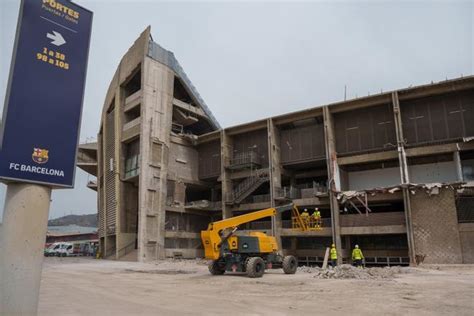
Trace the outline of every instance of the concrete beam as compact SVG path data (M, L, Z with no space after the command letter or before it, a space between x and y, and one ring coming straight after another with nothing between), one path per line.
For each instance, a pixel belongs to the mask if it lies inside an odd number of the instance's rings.
M367 199L369 203L377 203L386 202L399 201L403 199L403 195L402 191L396 191L398 192L390 193L377 193L374 195L368 194ZM352 201L356 204L360 203L356 200Z
M172 103L172 104L178 108L186 111L196 115L197 116L204 118L209 119L207 115L201 108L193 106L192 105L182 101L175 98L173 98Z
M121 135L121 139L118 139L125 143L128 142L130 142L140 136L141 128L141 123L139 120L138 123L126 128L119 134L116 135Z
M307 119L313 117L321 117L322 115L322 108L320 107L314 107L312 108L303 110L273 117L272 119L275 125L281 125L294 122L297 121Z
M198 145L213 141L217 141L220 140L221 134L221 130L217 130L201 135L199 135L197 139L197 143Z
M89 181L86 186L90 189L93 190L97 192L98 190L98 186L96 181Z
M181 231L167 231L169 230L165 231L165 238L175 238L194 239L200 239L201 237L200 233L191 232Z
M284 237L290 236L299 237L314 237L323 236L327 237L332 236L332 231L330 227L324 227L320 229L322 230L309 231L305 231L305 232L292 229L285 228L281 229L281 236Z
M231 127L225 129L226 133L228 136L245 133L261 129L263 129L267 128L267 120L265 119L266 120L261 120L248 123L235 126Z
M215 213L211 213L212 211L205 210L191 209L187 208L184 206L176 206L166 205L165 210L167 212L173 212L183 214L191 214L195 215L208 216Z
M386 226L373 226L351 227L341 227L341 235L372 235L395 234L403 234L407 233L406 226L404 225L390 225Z
M308 206L312 205L319 206L326 206L330 205L329 199L329 195L328 197L318 197L310 198L294 199L293 202L294 203L299 207L302 206Z
M78 167L87 173L93 175L93 176L97 176L98 164L96 163L82 163L78 162L77 164L77 168Z
M468 76L463 78L457 78L452 80L448 80L440 82L423 85L411 88L402 89L398 90L399 100L405 100L440 94L448 93L456 91L460 91L474 88L474 76Z
M139 105L142 101L142 92L143 91L139 90L137 91L131 95L125 98L124 111L125 112L127 112Z
M272 207L272 205L270 201L266 202L252 203L239 204L241 205L231 207L231 211L233 212L240 211L252 211L264 209Z
M347 165L360 164L374 162L391 160L398 159L398 154L395 150L393 151L386 151L373 153L369 153L357 155L352 156L338 157L338 162L339 166Z
M354 99L346 101L342 101L337 103L335 103L328 105L329 109L331 113L335 113L354 110L354 109L358 109L377 105L386 104L391 102L391 93L380 93L382 94L377 94L370 96L361 97Z
M474 232L474 223L460 223L458 224L459 230L459 232Z
M80 168L86 172L95 176L97 176L98 168L97 158L98 156L98 143L97 142L84 144L79 145L78 149L76 166Z
M301 173L297 171L294 171L291 175L292 177L293 175L295 179L299 179L315 177L327 176L327 170L319 169L315 170L313 170Z
M193 145L189 138L186 138L182 136L178 136L171 134L170 137L170 141L173 143L185 146L192 147Z
M91 143L87 143L79 144L78 148L87 152L88 151L93 152L97 152L98 148L98 142L89 142Z
M453 153L457 151L461 151L474 150L474 142L469 142L467 143L454 143L435 145L419 147L413 147L405 149L407 158L408 157L426 156L431 155L444 154Z

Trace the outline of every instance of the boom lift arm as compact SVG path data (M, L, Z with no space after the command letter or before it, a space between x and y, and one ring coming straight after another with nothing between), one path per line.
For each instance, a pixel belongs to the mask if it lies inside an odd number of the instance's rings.
M210 223L207 230L201 232L201 237L204 243L205 257L209 259L217 260L220 255L220 245L234 233L239 225L243 224L267 217L276 215L285 211L294 209L296 207L292 204L288 204L280 207L270 208L230 218L215 222ZM233 229L227 236L221 236L221 233L227 229Z

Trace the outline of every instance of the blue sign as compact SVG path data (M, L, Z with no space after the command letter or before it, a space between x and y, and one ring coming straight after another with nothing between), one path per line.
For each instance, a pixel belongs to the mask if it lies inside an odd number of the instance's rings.
M92 12L66 0L22 0L3 116L1 140L0 165L0 178L4 181L20 181L45 184L53 186L72 187L74 183L75 167L83 100L92 21Z

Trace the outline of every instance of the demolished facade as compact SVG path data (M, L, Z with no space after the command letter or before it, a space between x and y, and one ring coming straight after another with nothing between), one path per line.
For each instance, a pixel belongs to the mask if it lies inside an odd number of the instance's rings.
M109 87L104 104L97 144L84 144L79 147L78 166L98 178L87 186L98 191L99 237L103 257L118 258L132 255L142 262L168 257L194 258L203 256L200 233L212 221L291 202L312 212L317 206L322 214L322 229L303 232L292 229L290 214L245 225L244 230L260 230L275 234L284 252L294 255L307 264L321 263L326 248L334 241L345 262L349 259L351 249L357 242L364 251L367 264L452 263L474 263L474 192L470 184L474 175L474 76L378 94L296 112L222 129L172 54L153 41L148 27L121 60Z

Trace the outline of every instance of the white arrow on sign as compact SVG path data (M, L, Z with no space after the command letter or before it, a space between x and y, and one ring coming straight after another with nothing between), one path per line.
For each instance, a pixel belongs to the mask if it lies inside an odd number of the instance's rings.
M55 31L53 31L53 34L49 33L46 34L46 37L53 40L51 43L52 44L58 46L60 46L66 43L66 42L63 37L59 32Z

